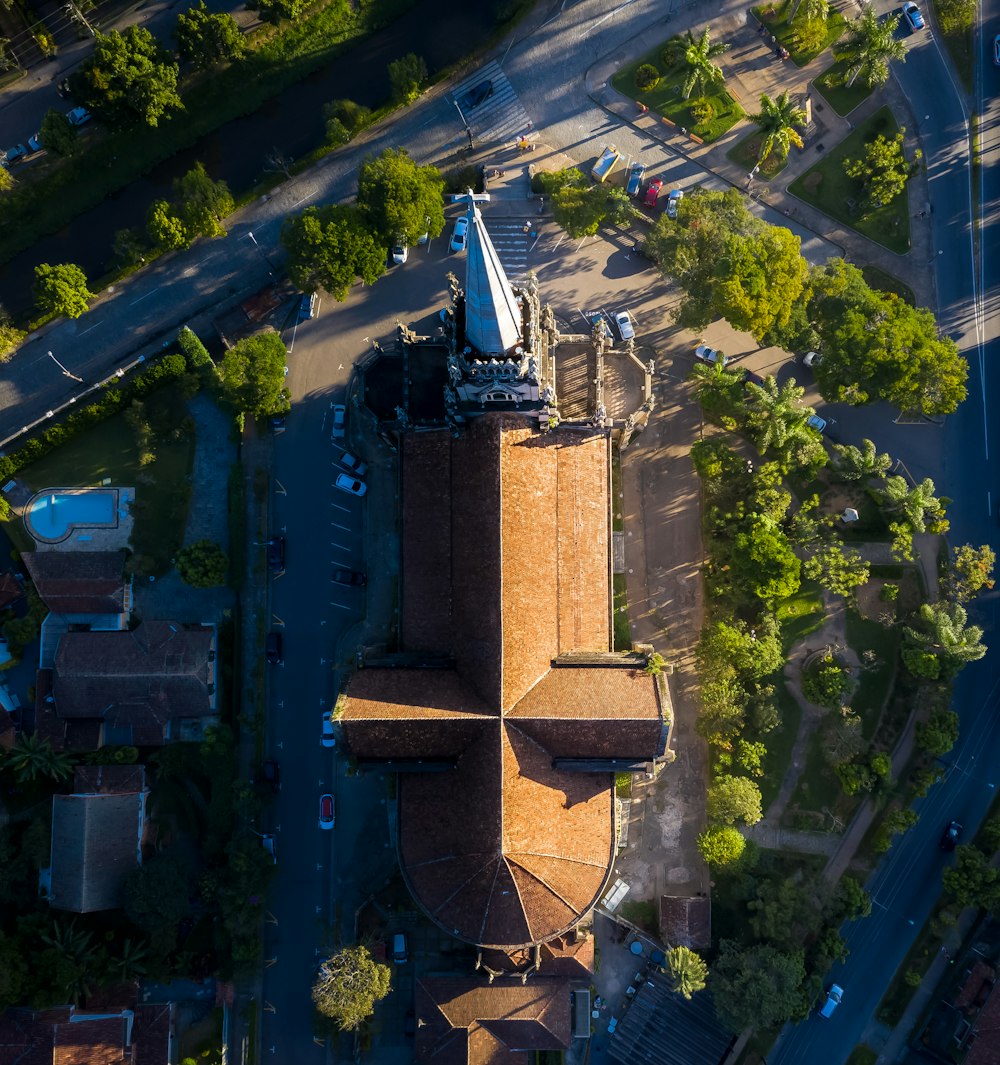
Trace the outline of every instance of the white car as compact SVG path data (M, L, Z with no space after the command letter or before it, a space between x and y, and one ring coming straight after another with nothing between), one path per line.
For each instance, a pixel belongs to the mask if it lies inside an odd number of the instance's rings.
M666 213L669 219L676 219L678 211L679 205L684 196L683 190L679 189L672 189L668 195L666 206Z
M345 492L359 497L364 496L367 490L367 486L364 482L345 473L337 474L335 486Z
M408 246L401 241L397 241L393 246L391 251L393 262L399 265L406 264L408 257Z
M450 244L450 251L454 253L461 252L466 249L469 223L467 216L462 216L456 220Z
M821 353L814 351L810 351L805 354L802 361L804 366L811 368L822 362L823 357Z
M614 320L623 341L629 340L635 338L635 331L629 313L625 310L614 315Z
M332 439L336 440L345 438L346 428L346 407L341 404L331 404L332 416L333 418L331 432Z
M328 713L325 710L322 715L322 724L321 743L324 748L334 748L336 745L336 737L334 727Z
M367 464L351 453L344 452L341 456L339 461L344 467L352 472L359 478L363 477L367 470Z
M730 358L717 349L713 349L704 344L699 344L695 350L695 357L704 362L711 364L715 364L721 361L723 366L727 365L730 360Z
M916 4L912 0L908 0L902 6L902 14L910 29L914 31L925 28L925 23L923 17Z

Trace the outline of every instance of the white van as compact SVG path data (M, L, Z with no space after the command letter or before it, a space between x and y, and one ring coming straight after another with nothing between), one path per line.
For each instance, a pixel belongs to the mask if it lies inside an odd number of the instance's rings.
M843 990L839 985L833 984L829 989L826 1000L820 1011L820 1016L826 1018L831 1017L838 1005L842 1002Z

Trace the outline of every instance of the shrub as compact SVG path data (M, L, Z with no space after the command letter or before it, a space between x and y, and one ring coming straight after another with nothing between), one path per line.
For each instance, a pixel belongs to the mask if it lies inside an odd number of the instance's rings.
M899 589L899 585L892 583L885 583L880 590L880 599L885 602L894 602L898 599Z
M807 666L802 675L802 690L808 700L817 705L836 710L842 706L853 685L849 672L828 652L823 657Z
M714 106L708 101L703 99L699 99L692 102L689 108L693 116L698 124L709 122L714 115Z
M213 363L209 353L200 339L189 327L185 326L178 335L178 345L187 362L188 367L192 370L198 370L211 367Z
M204 539L195 542L184 548L178 555L176 562L178 572L185 583L197 588L208 588L224 584L228 570L228 558L220 546L211 540Z
M636 87L642 92L648 92L655 88L661 79L658 69L652 64L646 63L639 66L634 75Z

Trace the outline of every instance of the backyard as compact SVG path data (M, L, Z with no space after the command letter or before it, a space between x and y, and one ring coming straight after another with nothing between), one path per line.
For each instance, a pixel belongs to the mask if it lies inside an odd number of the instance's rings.
M886 205L863 213L862 203L864 194L861 182L848 176L844 169L845 161L863 158L865 144L881 135L890 140L898 133L899 127L889 108L884 106L868 118L806 173L789 185L789 192L872 240L901 255L910 249L910 234L908 196L905 191Z
M620 93L646 106L652 111L707 143L715 141L735 125L744 115L743 110L723 86L711 88L703 95L687 99L683 98L683 87L688 71L684 60L671 59L667 54L670 46L669 40L636 61L620 69L612 78L612 84ZM636 84L636 73L640 67L647 64L656 68L660 78L651 89L642 92Z

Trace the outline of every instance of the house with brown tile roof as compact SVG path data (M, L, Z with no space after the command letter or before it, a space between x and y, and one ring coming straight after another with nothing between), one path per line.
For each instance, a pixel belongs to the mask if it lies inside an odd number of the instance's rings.
M639 656L616 654L612 646L610 532L610 440L607 430L582 427L541 430L518 414L495 413L476 418L455 436L445 431L405 434L401 443L403 521L401 623L403 650L453 661L453 668L365 668L353 677L337 708L345 739L360 766L399 770L399 851L404 876L416 901L442 929L473 944L507 951L565 936L590 911L607 883L617 843L612 773L643 768L663 753L665 738L660 689Z
M37 550L23 553L22 560L41 599L53 614L92 615L128 615L130 603L131 579L124 576L125 550L109 551Z
M693 950L705 950L711 946L711 902L707 895L703 894L698 896L688 897L660 896L660 925L661 939L671 947L683 946Z

